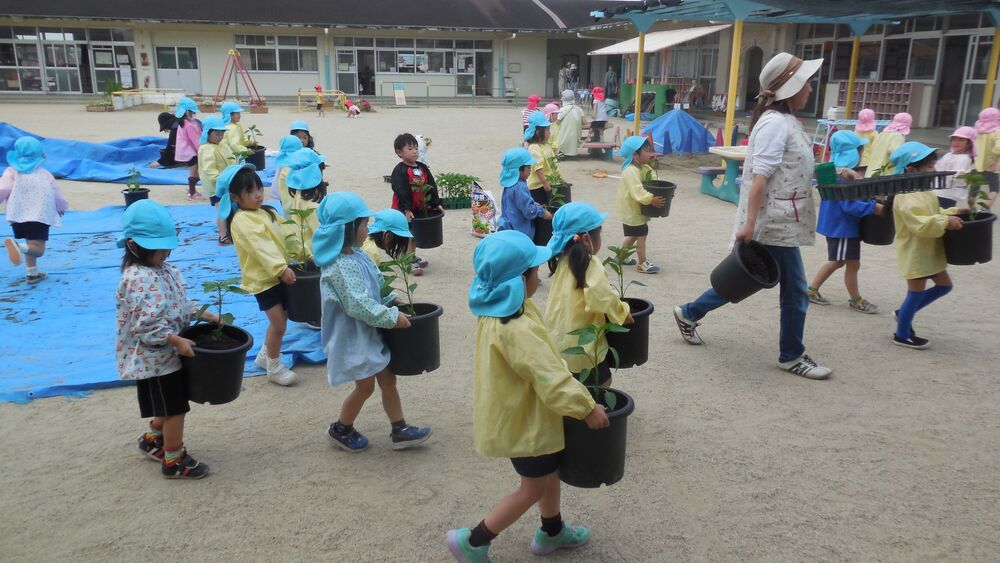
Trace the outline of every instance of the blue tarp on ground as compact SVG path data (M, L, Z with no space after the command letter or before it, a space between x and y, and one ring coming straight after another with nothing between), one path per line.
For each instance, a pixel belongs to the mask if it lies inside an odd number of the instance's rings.
M703 154L708 152L708 148L715 145L715 140L707 129L691 115L682 110L674 109L653 121L642 130L642 135L651 135L654 142L654 151L662 154L679 153L688 153Z
M32 136L42 142L46 159L41 165L57 178L85 181L124 183L130 175L128 170L134 166L141 172L140 183L147 185L187 185L187 168L148 168L148 164L156 161L167 142L166 137L149 136L121 139L102 143L46 138L20 129L5 122L0 122L0 174L7 168L7 152L12 149L15 141L22 136ZM260 174L265 186L270 185L274 175L274 158L267 158L266 169Z
M82 396L94 389L129 384L118 379L115 361L115 294L119 281L122 250L116 247L124 207L116 206L88 212L67 211L61 227L53 227L46 255L40 259L40 269L50 274L48 279L34 286L24 283L24 265L15 268L4 260L0 267L0 356L5 361L0 376L0 401L24 403L36 398L60 395ZM207 205L168 207L180 230L180 245L168 260L182 270L190 298L206 303L200 282L239 277L238 261L233 247L218 247L213 210ZM236 316L236 324L253 334L254 344L248 355L247 374L261 374L252 361L263 343L267 322L253 296L227 295L225 309ZM282 347L286 366L292 362L325 362L318 332L290 322Z

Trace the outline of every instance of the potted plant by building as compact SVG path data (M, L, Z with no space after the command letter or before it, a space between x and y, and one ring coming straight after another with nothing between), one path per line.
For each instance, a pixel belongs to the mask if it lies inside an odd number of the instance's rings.
M643 177L643 187L655 196L663 197L666 201L665 205L661 207L656 207L652 205L641 205L641 212L644 216L651 217L665 217L669 215L671 202L676 190L676 184L663 180L655 179L650 169Z
M963 228L958 230L946 230L943 239L948 263L954 265L970 265L989 262L992 258L992 228L997 216L989 212L988 202L989 198L988 181L982 173L974 171L961 176L966 181L969 188L968 213L956 215L963 220Z
M618 369L635 367L644 364L648 359L650 318L655 306L648 300L626 296L627 289L633 285L644 286L642 282L634 281L624 282L625 263L636 253L636 244L621 247L608 247L613 254L604 260L603 264L611 269L614 274L612 285L619 294L621 300L628 304L634 323L626 327L621 331L608 331L607 338L609 347L617 351L614 357Z
M621 480L624 475L627 438L627 420L634 410L634 401L628 394L612 388L604 389L599 386L597 348L591 355L586 352L585 346L597 340L603 335L609 337L613 334L624 333L627 329L612 323L592 324L569 333L578 337L578 346L564 350L565 354L587 356L592 366L581 371L577 378L587 387L595 401L606 408L610 426L602 429L590 430L582 420L564 417L565 448L563 452L559 470L561 480L572 486L586 488L596 488L602 485L612 485ZM611 346L609 353L616 355L615 349Z
M537 217L533 221L535 232L533 239L534 243L539 246L545 246L551 238L552 234L552 222L541 217ZM553 216L557 209L568 202L564 198L563 192L556 190L553 185L553 189L548 195L548 203L544 206Z
M239 286L240 278L203 283L204 292L214 297L214 303L203 305L196 318L200 317L213 304L221 323L196 323L182 330L178 336L195 341L193 357L181 357L187 380L190 401L219 405L235 400L240 394L247 352L253 346L253 338L247 331L232 325L234 318L232 314L223 312L223 300L226 293L247 294Z
M126 188L122 190L126 208L137 201L144 199L148 199L149 195L149 189L142 187L140 182L141 178L141 173L136 167L130 167L128 171L129 176L126 181Z
M321 272L314 262L313 257L306 243L306 222L317 211L313 208L306 209L291 209L286 212L295 218L287 220L283 223L292 226L291 232L285 237L285 248L292 261L289 267L293 270L295 277L295 284L282 284L286 297L286 312L290 320L316 326L320 326L322 301L320 286Z
M435 176L435 180L440 191L444 207L447 209L462 209L471 207L471 196L472 184L478 181L479 177L458 173L444 172Z
M400 312L410 315L411 327L404 329L382 330L383 341L389 349L391 357L389 367L394 374L403 376L416 375L436 370L440 365L440 353L439 318L443 313L443 309L440 305L414 302L413 296L417 286L412 275L413 253L405 253L397 259L380 263L379 267L383 274L383 297L387 299L394 289L397 294L397 301Z
M263 136L256 125L250 125L245 132L247 140L247 154L245 158L246 162L253 165L259 171L264 170L265 166L265 155L266 147L258 143L258 137Z
M416 248L426 249L440 247L443 243L443 214L436 209L430 209L427 202L434 187L426 182L421 188L423 195L423 203L419 208L413 210L414 217L410 224L410 229L415 241Z
M113 92L119 91L122 87L116 82L106 82L100 100L96 103L87 105L85 109L89 112L107 112L114 111Z
M735 243L731 252L712 272L710 277L711 285L721 297L732 303L737 303L762 289L773 288L779 282L780 270L776 261L763 244L751 240L748 244Z

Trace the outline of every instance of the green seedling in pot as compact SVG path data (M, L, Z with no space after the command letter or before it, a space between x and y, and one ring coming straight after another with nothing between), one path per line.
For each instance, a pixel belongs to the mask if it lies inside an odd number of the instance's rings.
M471 197L471 187L473 182L479 181L479 177L459 173L443 172L435 176L435 180L442 196L446 198L459 198L463 199Z
M141 187L141 172L135 167L130 167L128 170L129 176L126 181L126 186L127 186L125 191L129 192L133 192L138 191Z
M577 346L569 348L563 351L564 354L585 356L591 363L591 367L585 368L579 372L578 379L588 390L596 402L606 405L609 410L615 410L617 399L616 395L599 386L599 372L598 367L601 361L597 356L597 346L593 346L593 353L588 353L585 347L596 342L607 333L625 333L629 330L615 323L596 324L592 323L584 327L567 333L578 337ZM619 359L617 351L610 346L608 351L613 357L614 366L619 366Z
M244 295L248 294L240 286L240 277L219 281L211 281L203 282L203 289L207 295L214 295L214 303L205 304L201 307L195 318L200 322L203 318L203 314L214 304L219 321L216 327L211 333L213 340L220 340L224 337L223 330L223 326L232 324L235 318L231 313L223 313L223 306L224 296L229 293Z
M250 126L245 130L245 134L248 139L247 142L247 146L252 148L258 146L257 141L258 137L262 137L262 134L255 124Z
M551 186L563 185L565 181L558 169L556 157L551 157L547 159L548 165L552 172L544 176Z
M413 295L417 287L416 283L411 281L414 253L404 253L396 259L379 263L379 268L383 275L383 282L381 290L382 298L386 298L394 291L398 291L405 295L405 302L400 302L399 308L409 315L415 315ZM394 286L397 281L401 284L398 289Z
M303 266L311 260L312 256L306 244L306 240L305 231L308 218L315 213L316 208L308 208L304 209L291 209L287 211L295 219L288 219L282 223L298 227L296 232L294 231L285 236L285 247L286 251L292 259Z
M981 218L980 215L987 213L989 210L989 204L990 194L987 181L985 175L978 171L972 171L965 174L957 176L957 179L961 179L965 181L968 187L968 198L967 203L969 210L969 215L968 220L975 220Z
M609 249L613 254L604 260L603 264L611 269L617 279L617 283L612 280L612 286L619 294L621 300L625 299L627 289L633 285L645 287L644 283L637 281L630 281L626 284L624 281L625 263L637 252L637 247L635 243L621 247L610 246Z

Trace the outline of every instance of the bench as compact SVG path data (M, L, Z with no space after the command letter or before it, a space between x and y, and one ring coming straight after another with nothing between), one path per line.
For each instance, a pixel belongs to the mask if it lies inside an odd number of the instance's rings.
M587 142L580 145L580 147L588 150L588 154L593 158L608 160L612 160L615 144L608 142Z
M705 193L706 189L715 189L715 180L717 176L725 174L726 170L724 167L699 167L696 172L702 176L701 192Z

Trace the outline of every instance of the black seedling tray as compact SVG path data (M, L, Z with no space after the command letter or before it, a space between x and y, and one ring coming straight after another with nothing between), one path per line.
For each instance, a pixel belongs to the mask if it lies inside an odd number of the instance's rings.
M821 198L825 200L864 200L882 196L890 196L907 193L947 188L946 182L948 177L956 172L916 172L897 175L868 178L841 183L817 186Z

